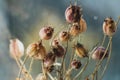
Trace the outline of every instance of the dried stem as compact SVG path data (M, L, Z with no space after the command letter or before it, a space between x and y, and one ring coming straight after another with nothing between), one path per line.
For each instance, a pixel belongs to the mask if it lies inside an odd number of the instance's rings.
M112 52L112 42L111 40L110 46L110 50L108 58L105 66L101 75L100 80L102 80L102 79L107 68L109 64Z
M106 35L104 35L103 40L101 46L103 46L106 38Z
M33 66L34 59L32 58L30 63L28 72L30 73L32 69L32 64Z

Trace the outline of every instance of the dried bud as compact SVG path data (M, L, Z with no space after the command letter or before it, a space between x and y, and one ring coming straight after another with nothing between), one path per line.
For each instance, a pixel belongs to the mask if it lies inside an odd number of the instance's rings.
M106 18L104 21L103 26L103 30L104 34L109 35L107 36L111 36L115 33L116 29L115 21L111 18Z
M66 31L62 31L59 35L60 42L61 41L67 41L69 38L70 37L68 32Z
M86 22L82 17L80 20L80 33L85 32L87 30L87 26Z
M89 57L87 55L87 51L82 44L78 43L75 45L75 51L78 56L82 58L85 57Z
M52 45L53 47L57 47L59 44L59 43L58 39L54 39L56 40L53 40Z
M51 39L52 35L53 35L54 29L52 27L48 26L45 26L47 27L43 27L42 30L41 28L39 34L40 38L46 40Z
M44 65L45 67L49 67L49 66L53 65L53 64L55 61L55 55L51 52L49 52L46 56L44 60Z
M36 78L35 80L47 80L47 79L44 75L43 73L40 73Z
M80 61L76 60L73 60L71 63L72 68L75 69L79 69L81 66L82 65Z
M10 46L9 44L10 49L10 53L13 58L21 58L24 54L24 46L22 42L20 40L16 39L12 39L11 41L10 39Z
M80 32L80 27L78 23L74 23L70 29L70 35L75 36L77 36Z
M92 55L92 59L96 60L100 60L103 56L105 52L106 49L104 47L100 46L101 47L95 47L95 48ZM108 50L104 58L104 60L107 56L108 57Z
M79 21L82 14L81 13L81 8L78 6L74 5L70 5L66 10L65 13L65 17L67 22L69 23L78 22Z
M63 46L59 45L57 47L53 47L53 51L55 55L55 56L59 58L59 57L63 57L64 53L65 55L65 50Z
M41 41L38 41L38 42L30 44L27 48L27 53L26 51L27 55L30 55L28 56L32 57L36 59L44 59L46 55L46 50L44 46L43 46Z

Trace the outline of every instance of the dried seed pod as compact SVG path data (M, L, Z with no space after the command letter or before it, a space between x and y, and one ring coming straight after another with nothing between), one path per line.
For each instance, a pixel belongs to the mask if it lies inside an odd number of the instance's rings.
M22 42L20 40L16 39L12 39L11 41L10 39L10 46L9 44L10 51L10 55L14 58L18 58L18 59L22 57L24 54L24 46Z
M108 35L109 36L115 35L114 34L116 30L116 28L115 21L111 18L106 18L104 21L103 26L103 30L104 34Z
M56 47L61 44L59 43L58 39L54 39L52 43L53 48L54 47Z
M41 39L47 40L51 39L52 36L54 31L54 28L53 28L49 26L45 26L47 27L42 27L44 28L40 29L39 35Z
M61 33L60 31L59 37L60 41L65 41L69 40L69 36L70 37L68 32L66 31L62 31Z
M82 58L84 57L88 57L87 52L87 51L82 44L78 43L75 45L75 51L78 56Z
M87 26L86 22L82 17L80 20L80 33L85 32L87 30Z
M81 66L82 65L81 62L75 59L71 62L71 65L74 70L75 69L79 69Z
M29 54L29 57L32 57L36 59L44 59L46 55L47 55L46 50L41 41L39 41L31 44L27 47L27 51L26 52L28 56Z
M53 49L52 49L56 57L60 58L61 56L62 58L65 53L65 50L63 46L59 45L57 47L53 47Z
M80 32L80 27L78 23L74 23L70 29L70 35L75 36L77 36Z
M96 60L100 60L103 56L105 52L106 49L104 47L100 46L99 47L95 47L95 48L92 55L92 59ZM108 50L104 58L104 60L107 56L108 57Z
M52 72L54 70L54 66L52 64L51 66L45 67L46 72Z
M50 53L47 53L46 57L44 59L44 66L47 67L52 66L55 61L55 56L52 52L48 52Z
M66 10L65 13L65 17L67 22L69 23L78 22L79 21L82 14L81 13L81 8L78 6L74 5L70 5Z
M35 80L47 80L47 79L44 75L43 73L40 73L36 78Z

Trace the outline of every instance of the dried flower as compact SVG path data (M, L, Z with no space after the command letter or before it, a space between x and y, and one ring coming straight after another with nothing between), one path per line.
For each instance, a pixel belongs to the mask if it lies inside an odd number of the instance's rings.
M81 62L75 59L71 62L71 65L74 70L75 69L79 69L81 66L82 65Z
M13 58L21 58L24 54L24 46L22 42L20 40L16 39L12 39L11 41L10 39L10 46L9 44L10 49L10 53Z
M75 36L77 36L80 32L80 27L78 23L74 23L70 29L70 35Z
M70 37L68 32L66 31L62 31L59 35L60 42L61 41L67 41L69 38Z
M115 33L116 29L115 21L111 18L106 18L104 21L103 26L103 30L104 34L109 35L107 36L111 36Z
M33 43L28 46L27 49L27 53L26 51L27 55L29 55L30 57L34 57L36 59L44 59L46 55L46 50L44 46L43 46L41 41L39 41L34 43Z
M95 48L92 55L92 59L96 60L100 60L103 56L105 52L106 49L104 47L100 46L99 47L95 47ZM104 58L104 60L107 56L108 57L108 50Z
M36 78L35 80L47 80L47 79L44 75L43 73L40 73Z
M48 52L50 53L47 53L46 57L44 59L44 66L47 67L52 66L55 61L55 56L52 52Z
M59 58L59 57L63 57L64 53L65 55L65 50L63 46L59 45L57 47L53 47L53 51L55 55L55 56Z
M89 57L87 55L87 51L82 44L78 43L75 45L75 51L78 56L82 58L85 57Z
M79 21L82 14L81 13L81 8L78 6L74 5L70 5L66 10L65 13L65 17L67 22L69 23L78 22Z
M47 27L42 27L44 28L40 29L39 35L41 39L47 40L51 39L52 36L54 31L54 28L53 28L49 26L45 26Z
M53 48L54 47L56 47L61 44L59 43L58 39L54 39L52 43Z

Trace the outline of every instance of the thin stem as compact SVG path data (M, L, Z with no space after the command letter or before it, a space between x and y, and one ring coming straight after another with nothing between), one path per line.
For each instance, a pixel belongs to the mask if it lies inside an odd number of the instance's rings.
M51 80L55 80L53 76L48 72L47 73L47 74L50 78Z
M46 73L44 67L44 62L43 60L41 64L42 66L42 70L45 77L46 77Z
M32 64L33 66L34 59L32 58L30 63L28 72L30 73L32 69Z
M103 40L101 46L103 46L106 38L106 35L104 35Z
M90 58L89 57L87 61L86 62L86 63L79 73L72 79L75 80L80 76L81 76L83 72L84 72L88 65Z
M107 68L109 64L112 52L112 42L111 40L110 46L110 50L108 58L105 66L101 75L100 80L102 80L102 79Z
M24 59L22 66L20 69L18 76L19 80L20 79L21 73L23 69L23 67L25 63L29 56L27 55Z
M120 15L116 23L116 27L117 27L120 20Z

